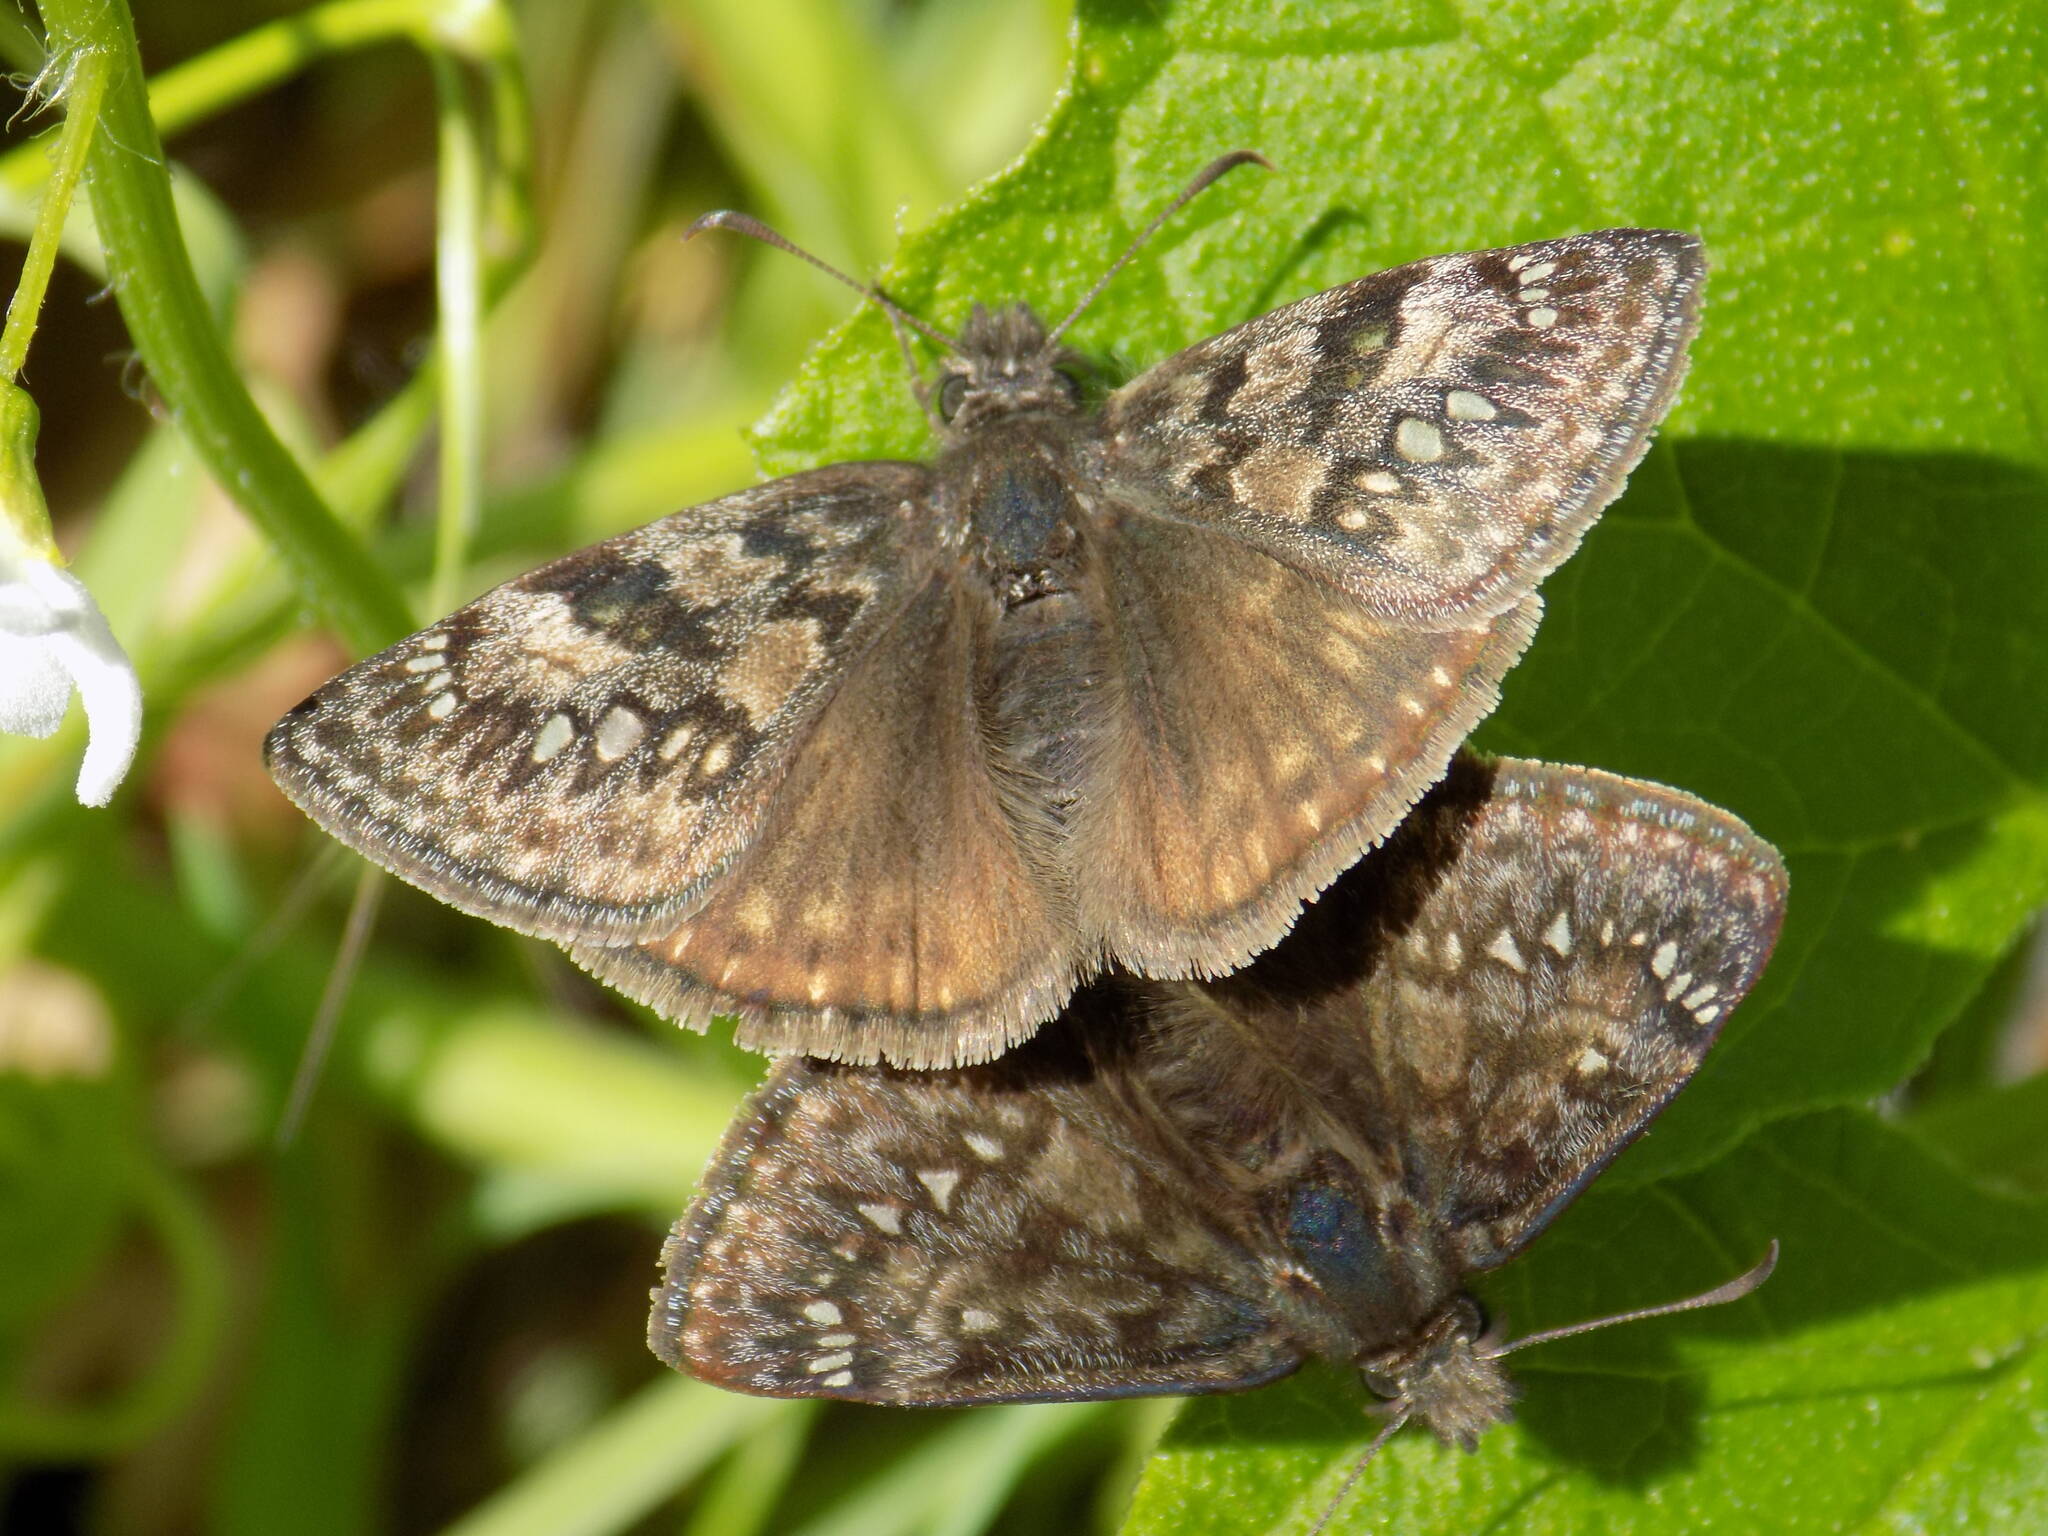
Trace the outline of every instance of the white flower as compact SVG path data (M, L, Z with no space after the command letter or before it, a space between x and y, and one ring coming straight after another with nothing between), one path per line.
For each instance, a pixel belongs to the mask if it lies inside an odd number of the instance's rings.
M142 716L141 692L134 669L87 588L77 578L24 546L4 520L0 520L0 732L43 738L57 731L75 686L87 715L89 738L76 786L77 799L88 807L106 804L127 772L137 748Z

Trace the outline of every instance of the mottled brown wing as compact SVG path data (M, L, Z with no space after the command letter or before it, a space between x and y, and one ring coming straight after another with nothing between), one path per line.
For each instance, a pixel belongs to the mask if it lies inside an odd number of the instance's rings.
M1215 528L1133 516L1096 533L1102 661L1094 733L1071 818L1071 865L1084 932L1102 936L1112 957L1147 976L1217 975L1273 944L1315 893L1392 829L1497 701L1499 680L1524 650L1541 610L1537 597L1469 627L1408 628L1380 619L1339 589Z
M667 928L755 838L766 809L842 677L930 581L930 558L915 509L929 482L922 465L866 462L787 478L685 511L527 573L332 680L277 723L266 743L266 761L281 787L322 826L372 859L459 908L528 932L562 940L630 937Z
M1105 481L1111 495L1157 516L1212 524L1338 584L1380 617L1423 626L1464 625L1510 610L1571 552L1594 517L1617 495L1678 387L1705 266L1696 237L1663 230L1615 229L1492 251L1429 258L1360 279L1270 312L1166 360L1114 394L1106 405Z
M1503 1263L1641 1131L1695 1072L1728 1014L1758 978L1778 933L1787 885L1778 855L1732 816L1678 792L1589 770L1464 758L1386 845L1312 909L1284 943L1241 973L1205 988L1158 1054L1202 1089L1182 1095L1185 1135L1215 1140L1207 1106L1276 1098L1271 1083L1285 1081L1282 1140L1336 1150L1364 1180L1352 1193L1378 1241L1452 1291L1458 1274Z
M668 1243L649 1327L652 1350L672 1366L725 1388L776 1396L820 1396L919 1406L1234 1390L1293 1370L1302 1356L1269 1311L1270 1281L1223 1227L1214 1208L1101 1079L1055 1066L1058 1026L993 1067L918 1074L797 1062L782 1063L736 1121L693 1206Z
M988 1059L1028 1034L1071 993L1082 958L1065 886L1053 875L1048 814L1010 778L1008 750L984 717L977 679L994 610L984 596L942 572L895 619L887 640L853 662L804 742L750 848L734 861L703 905L662 934L624 945L576 944L570 953L595 974L682 1023L701 1029L715 1015L738 1015L738 1042L752 1049L924 1067Z

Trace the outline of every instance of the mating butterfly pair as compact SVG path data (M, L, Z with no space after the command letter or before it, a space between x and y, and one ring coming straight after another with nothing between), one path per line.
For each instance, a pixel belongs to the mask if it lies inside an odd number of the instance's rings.
M564 944L582 965L687 1025L736 1014L745 1045L842 1062L786 1061L742 1116L670 1250L651 1335L671 1363L742 1390L930 1403L1224 1389L1271 1379L1314 1352L1352 1360L1446 1435L1467 1439L1505 1410L1508 1390L1461 1282L1513 1253L1681 1087L1769 951L1784 890L1776 857L1734 820L1677 794L1581 771L1461 762L1415 813L1534 632L1538 585L1618 491L1677 387L1703 269L1697 241L1668 231L1618 230L1409 264L1285 306L1165 361L1086 409L1074 359L1026 308L974 313L932 391L944 440L936 462L839 464L694 508L521 577L329 683L278 724L266 746L278 782L336 836L457 906ZM1300 921L1302 904L1384 841ZM1127 973L1073 994L1112 961Z

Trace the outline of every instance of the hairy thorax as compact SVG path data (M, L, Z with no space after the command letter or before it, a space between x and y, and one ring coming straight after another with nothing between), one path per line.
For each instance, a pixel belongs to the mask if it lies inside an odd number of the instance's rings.
M936 466L941 507L965 529L968 549L992 586L1005 614L1040 599L1072 591L1084 520L1090 516L1077 417L1068 412L1032 411L987 420L947 450Z

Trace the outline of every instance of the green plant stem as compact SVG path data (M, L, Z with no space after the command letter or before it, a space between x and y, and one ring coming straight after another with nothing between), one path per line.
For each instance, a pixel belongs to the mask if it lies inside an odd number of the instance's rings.
M62 91L65 115L44 195L0 340L0 379L15 380L24 364L61 241L63 229L97 126L107 75L106 59L102 54L88 53L76 57Z
M13 1456L47 1460L91 1460L116 1454L149 1437L183 1410L202 1386L216 1359L227 1319L228 1262L207 1216L192 1194L152 1157L139 1153L131 1161L134 1192L142 1215L156 1231L176 1277L177 1306L170 1334L152 1371L123 1398L107 1407L68 1411L41 1405L0 1404L0 1444Z
M277 548L304 592L354 649L374 650L410 627L410 613L395 586L322 502L305 473L269 428L232 366L216 322L204 301L179 231L163 154L147 104L136 41L125 0L45 0L42 7L54 55L104 54L109 68L101 117L88 162L93 205L122 317L159 393L209 469Z
M455 8L446 0L334 0L259 26L165 72L149 85L149 105L160 132L168 136L269 88L324 57L396 38L411 39L431 53L447 45L438 22Z
M468 80L458 61L445 51L430 54L437 96L439 167L436 253L437 329L441 352L438 520L429 610L438 614L453 606L481 505L483 444L482 272L483 156Z

